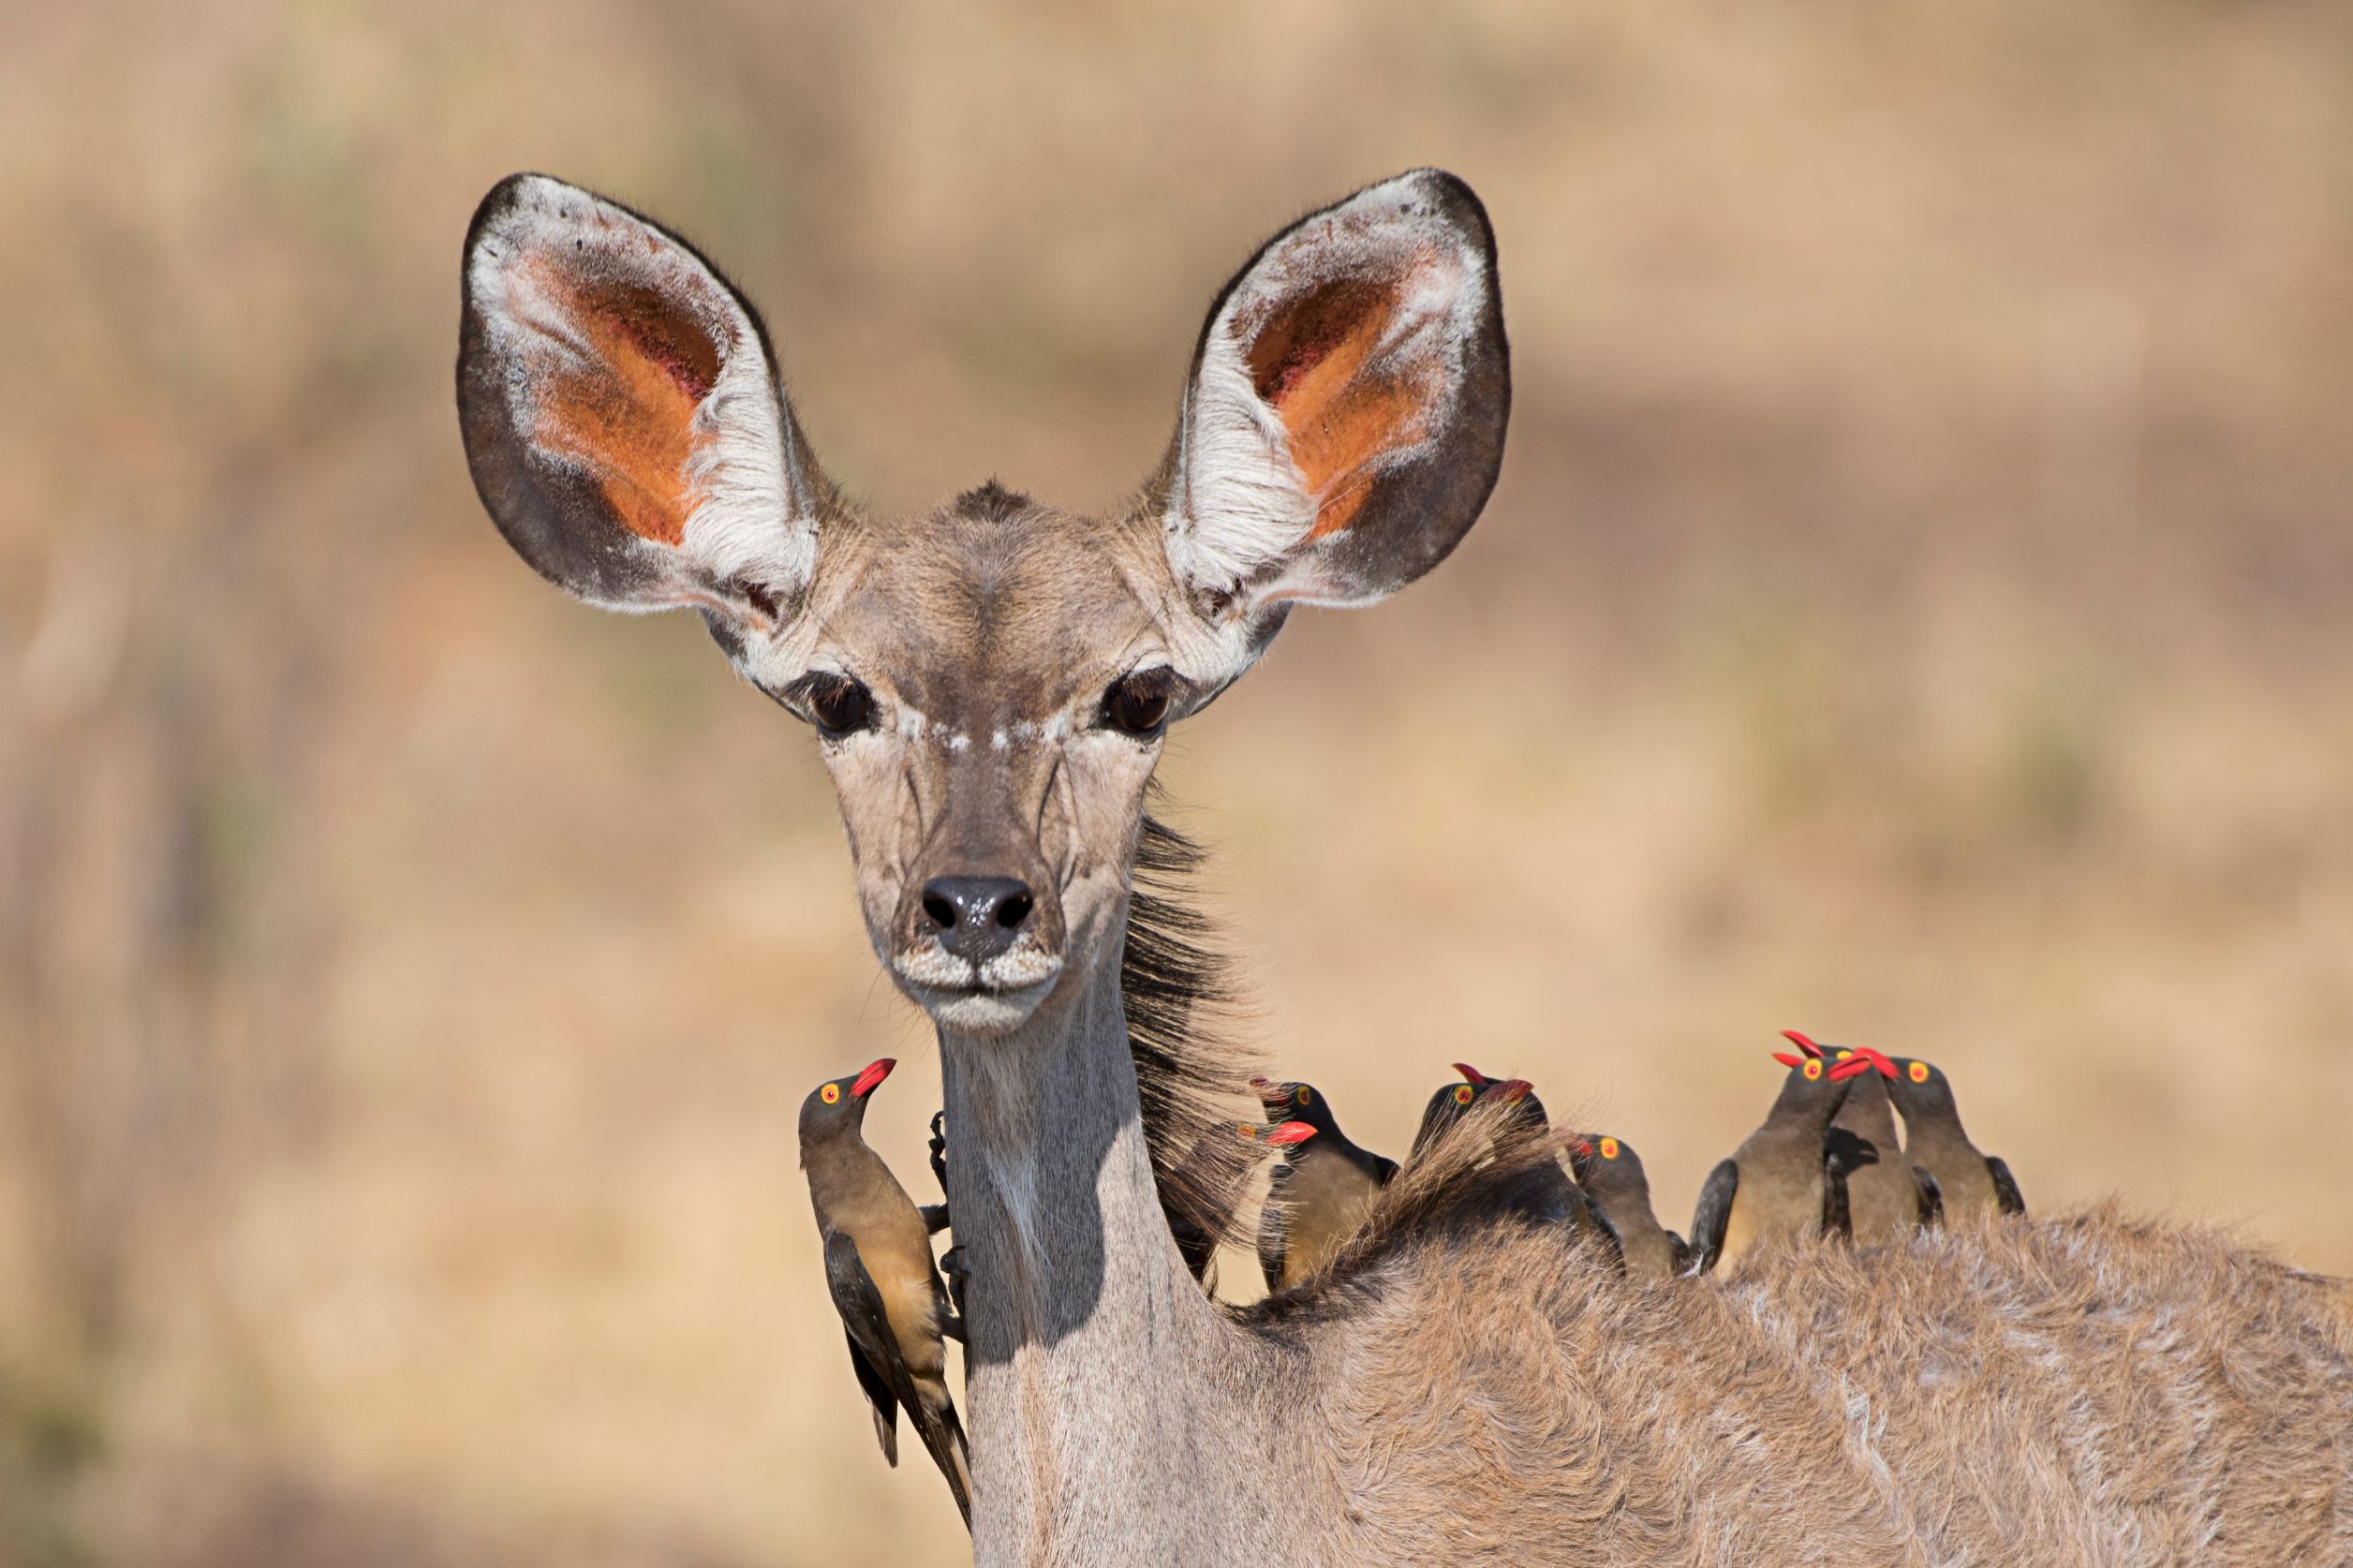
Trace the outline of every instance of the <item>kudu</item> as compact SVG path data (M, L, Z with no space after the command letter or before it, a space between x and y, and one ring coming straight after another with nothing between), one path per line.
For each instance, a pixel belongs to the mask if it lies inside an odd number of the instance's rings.
M837 789L868 935L885 968L938 1026L947 1103L952 1217L969 1270L969 1387L977 1558L986 1563L1585 1561L2344 1561L2353 1556L2353 1328L2339 1289L2206 1235L2138 1226L2107 1212L1921 1235L1872 1250L1758 1249L1723 1279L1634 1290L1558 1228L1481 1216L1480 1195L1512 1162L1442 1144L1390 1184L1372 1228L1315 1282L1251 1309L1218 1306L1189 1277L1157 1196L1146 1122L1181 1122L1221 1081L1214 1056L1134 1052L1121 981L1135 853L1168 850L1143 813L1166 725L1202 708L1253 663L1295 607L1369 605L1438 564L1481 510L1501 462L1510 388L1491 234L1478 200L1451 175L1418 170L1369 188L1276 236L1216 298L1196 347L1173 445L1132 505L1098 522L985 486L924 516L884 521L853 509L824 478L784 396L769 337L745 300L685 242L618 205L545 177L512 177L485 199L466 242L458 393L467 453L482 500L514 549L566 591L614 610L697 609L742 677L810 724Z

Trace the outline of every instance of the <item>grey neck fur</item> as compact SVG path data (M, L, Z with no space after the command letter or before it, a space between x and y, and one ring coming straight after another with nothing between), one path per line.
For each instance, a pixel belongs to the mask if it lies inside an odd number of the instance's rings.
M1170 1561L1190 1560L1242 1498L1223 1478L1240 1469L1203 1450L1249 1438L1238 1383L1201 1375L1204 1368L1244 1368L1252 1346L1210 1303L1187 1272L1163 1220L1142 1126L1117 966L1102 965L1085 994L1002 1038L940 1036L949 1127L949 1199L969 1273L968 1404L975 1468L975 1561Z

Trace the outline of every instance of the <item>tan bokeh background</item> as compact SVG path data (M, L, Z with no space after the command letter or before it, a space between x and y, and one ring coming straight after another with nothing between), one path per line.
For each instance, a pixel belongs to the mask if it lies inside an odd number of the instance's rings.
M1299 617L1260 673L1175 741L1167 772L1251 977L1259 1034L1370 1144L1394 1150L1449 1059L1518 1072L1643 1150L1671 1223L1769 1093L1780 1026L1935 1057L2039 1206L2121 1192L2141 1210L2220 1216L2312 1265L2353 1269L2353 12L2329 4L2002 0L1964 7L1366 6L513 5L13 7L0 25L0 1564L711 1564L949 1561L959 1535L935 1476L880 1465L824 1298L791 1120L812 1081L896 1053L871 1131L915 1188L938 1072L928 1036L863 949L828 790L803 734L730 676L696 623L605 618L561 601L506 553L470 496L450 410L458 244L473 201L510 169L551 170L647 207L699 238L764 305L825 461L881 508L919 506L991 473L1072 506L1107 505L1156 458L1201 310L1232 267L1291 214L1413 163L1446 164L1481 190L1499 227L1519 402L1496 501L1445 570L1378 613Z

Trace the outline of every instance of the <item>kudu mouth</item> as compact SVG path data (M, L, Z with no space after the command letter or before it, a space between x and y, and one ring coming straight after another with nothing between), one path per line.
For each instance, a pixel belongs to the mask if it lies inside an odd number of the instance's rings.
M942 1028L959 1033L987 1036L1004 1033L1023 1023L1052 994L1067 967L1064 956L1026 933L1002 951L982 959L954 953L937 938L927 937L904 948L891 959L892 972L903 990Z
M957 873L913 880L902 894L889 965L901 988L942 1028L961 1034L999 1035L1024 1022L1053 992L1068 966L1061 891L1043 879Z

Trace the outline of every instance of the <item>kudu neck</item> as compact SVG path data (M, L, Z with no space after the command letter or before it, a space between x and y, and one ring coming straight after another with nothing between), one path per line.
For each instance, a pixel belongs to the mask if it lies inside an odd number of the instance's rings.
M1204 1489L1172 1485L1172 1478L1205 1474L1203 1447L1232 1428L1210 1411L1221 1373L1232 1373L1234 1333L1186 1270L1160 1207L1144 1133L1115 957L1082 994L1004 1036L981 1040L941 1033L951 1219L967 1266L969 1405L975 1469L975 1549L978 1561L1064 1560L1075 1542L1116 1527L1115 1540L1164 1543L1181 1559L1187 1533L1203 1528Z

